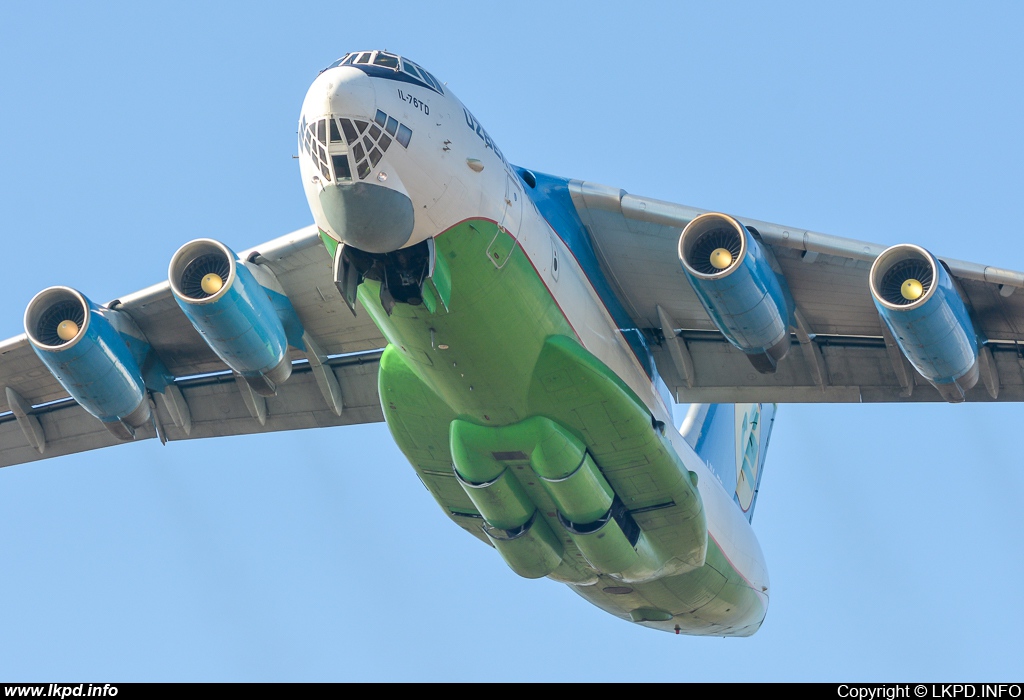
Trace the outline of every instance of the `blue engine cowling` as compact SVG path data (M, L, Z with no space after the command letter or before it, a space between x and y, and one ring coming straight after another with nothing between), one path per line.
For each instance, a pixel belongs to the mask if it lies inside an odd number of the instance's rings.
M43 290L30 301L24 319L26 334L35 353L69 394L88 412L106 424L123 424L136 429L150 419L150 408L139 360L149 349L148 344L133 332L134 324L114 311L98 307L75 289L58 286ZM111 432L130 440L131 433L127 434L115 425Z
M873 263L869 277L871 294L876 307L903 353L917 371L939 389L948 401L963 400L963 392L975 385L978 379L979 341L969 313L944 266L928 251L916 245L900 244L884 250Z
M748 230L732 217L718 213L707 213L694 218L683 231L679 239L678 252L684 273L711 319L730 343L747 354L754 367L762 373L772 372L789 349L790 303L782 280L773 271L763 250Z
M287 354L289 342L302 349L302 329L291 303L281 291L273 288L274 282L269 279L258 281L251 270L226 245L211 239L198 239L184 245L172 257L169 268L169 281L174 298L186 316L210 347L226 365L243 377L255 391L263 395L274 395L277 386L291 375L291 364ZM219 288L212 292L203 288L202 279L214 274L219 280Z

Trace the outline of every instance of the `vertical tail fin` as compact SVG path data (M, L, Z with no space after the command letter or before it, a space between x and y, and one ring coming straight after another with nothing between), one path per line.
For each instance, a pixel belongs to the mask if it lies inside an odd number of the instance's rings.
M719 480L748 520L752 520L760 479L777 408L777 404L692 404L680 429L681 434Z

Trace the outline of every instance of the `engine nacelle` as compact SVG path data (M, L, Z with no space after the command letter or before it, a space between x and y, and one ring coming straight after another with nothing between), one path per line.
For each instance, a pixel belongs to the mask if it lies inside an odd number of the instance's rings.
M125 331L135 326L130 320L118 315L117 311L98 307L79 292L68 287L56 286L41 291L29 302L24 319L26 334L35 353L69 394L88 412L106 424L114 434L127 439L131 439L131 432L124 429L121 423L137 429L150 419L150 407L146 394L146 385L136 356L128 344L137 344L136 350L141 351L146 342Z
M777 364L789 349L790 306L782 282L772 269L764 251L748 230L732 217L717 213L707 213L694 218L682 232L678 245L678 255L686 276L711 319L730 343L747 354L754 367L762 373L774 372Z
M252 270L225 245L212 239L198 239L184 245L172 257L169 268L169 281L174 298L186 316L214 352L234 371L243 377L261 395L274 395L277 386L291 375L291 364L286 352L291 337L300 348L302 329L291 303L282 292L273 288L274 282L268 278L258 282ZM264 276L257 268L254 273Z
M916 245L900 244L884 250L874 262L869 275L870 289L875 305L903 353L917 371L939 389L949 401L963 401L963 392L976 385L979 374L978 362L979 350L978 338L968 311L945 268L930 252Z

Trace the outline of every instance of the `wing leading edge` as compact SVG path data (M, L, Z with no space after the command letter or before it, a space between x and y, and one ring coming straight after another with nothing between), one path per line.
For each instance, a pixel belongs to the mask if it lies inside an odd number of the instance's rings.
M656 367L680 402L888 402L948 400L909 363L881 319L869 291L869 271L885 246L744 218L739 219L770 252L796 303L789 351L771 374L756 372L741 351L728 342L701 303L682 270L677 249L681 231L705 210L632 195L615 188L574 180L567 185L576 211L589 233L603 272L637 325L650 331ZM940 257L953 279L983 342L978 361L980 381L963 396L968 401L1024 401L1024 356L1019 345L1024 339L1024 293L1013 293L1024 286L1024 273Z
M689 284L676 257L680 231L705 210L631 195L624 191L580 181L568 181L569 195L591 238L603 272L632 319L658 342L651 348L659 372L681 402L867 402L944 400L942 395L906 360L878 315L868 290L868 272L884 246L743 218L742 224L755 232L788 283L796 311L790 351L772 374L753 371L745 355L725 339ZM153 400L153 420L137 432L136 439L174 440L383 421L376 385L377 361L386 342L367 315L353 317L333 283L330 257L312 225L243 252L238 257L267 267L275 275L341 391L344 409L339 412L326 402L318 365L293 347L289 353L294 376L271 398L255 397L211 350L179 308L166 281L104 305L130 316L173 376L180 401ZM72 399L34 353L24 333L0 344L0 467L117 444L118 440ZM968 401L1024 401L1024 293L1024 273L950 259L940 259L953 278L985 343L979 358L981 380L965 394Z
M308 339L316 346L316 356L291 348L287 356L292 366L292 378L279 386L276 396L258 396L225 365L195 330L174 299L167 280L109 303L103 307L129 315L174 379L169 391L149 394L152 420L136 431L135 439L177 440L383 421L377 390L377 365L385 340L367 315L353 316L332 282L331 260L313 225L240 253L239 257L270 269L293 306ZM108 446L121 443L103 424L77 403L43 364L23 333L0 344L0 467ZM332 383L341 394L324 389Z

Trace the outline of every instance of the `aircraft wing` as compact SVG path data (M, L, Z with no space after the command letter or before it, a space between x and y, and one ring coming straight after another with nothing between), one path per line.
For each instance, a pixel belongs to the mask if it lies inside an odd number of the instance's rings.
M576 180L568 183L573 203L590 236L600 266L634 322L658 342L651 347L659 373L681 402L883 402L944 400L937 390L906 361L879 316L869 290L868 271L885 246L739 217L742 225L756 230L762 243L771 251L790 289L797 310L791 349L772 374L755 371L742 352L728 343L701 304L683 272L676 250L682 229L705 210L631 195L621 190ZM1024 401L1024 273L939 257L954 278L978 332L987 342L979 362L981 380L964 395L967 401Z
M230 370L210 349L175 303L167 280L106 305L130 316L174 377L191 419L188 431L175 420L164 401L154 401L156 425L150 423L137 431L136 440L157 437L158 426L165 441L383 421L377 390L378 358L386 342L367 314L353 316L332 281L331 258L320 241L315 226L310 226L239 254L243 260L256 256L260 264L269 267L276 275L306 330L327 357L323 364L336 376L342 399L340 416L328 404L306 355L291 348L292 377L278 387L278 395L266 398L263 415L247 406L243 393ZM118 444L119 440L71 398L34 353L24 333L0 343L0 467Z

